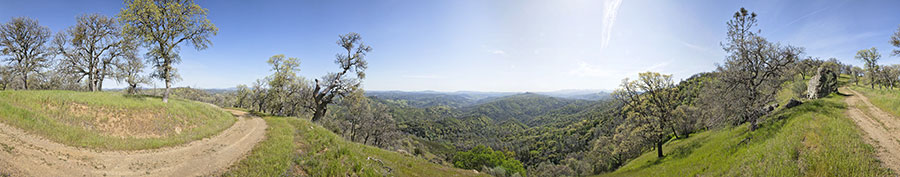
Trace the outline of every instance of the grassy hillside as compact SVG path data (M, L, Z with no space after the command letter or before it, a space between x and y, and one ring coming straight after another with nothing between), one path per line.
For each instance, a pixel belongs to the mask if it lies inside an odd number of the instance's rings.
M267 131L267 139L257 145L249 156L235 165L225 176L378 176L487 176L470 171L443 166L428 162L427 160L348 141L326 129L305 119L286 117L265 117L269 127Z
M825 98L807 102L800 106L775 113L760 129L749 133L745 125L713 131L708 131L696 134L687 139L671 141L664 146L666 158L657 159L655 151L646 153L613 172L599 176L889 176L891 172L881 166L874 156L875 149L864 142L861 133L852 121L844 115L846 106L841 95L833 94Z
M143 96L130 96L115 92L86 92L64 91L8 91L0 91L0 122L43 136L53 141L73 146L110 150L131 150L155 148L181 144L211 136L231 126L236 120L232 115L216 107L203 103L178 99L171 99L168 104L162 103L160 98Z
M893 90L887 89L872 89L866 86L853 86L852 89L863 94L868 98L869 98L870 102L880 109L891 114L895 116L900 116L900 93L897 89Z

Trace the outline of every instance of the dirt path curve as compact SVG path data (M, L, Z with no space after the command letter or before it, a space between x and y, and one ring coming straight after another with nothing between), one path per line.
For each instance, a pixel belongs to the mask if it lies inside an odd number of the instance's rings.
M853 94L844 100L849 105L847 113L865 133L867 137L866 141L876 147L878 152L876 156L883 162L885 166L891 169L895 172L900 172L900 119L882 110L875 106L863 95L844 86L841 92Z
M0 172L8 173L14 176L203 176L219 174L235 162L241 159L259 142L264 139L266 126L264 119L251 116L245 112L228 110L239 117L233 126L212 137L179 146L149 150L131 151L101 151L72 147L49 141L43 138L29 134L20 129L0 123Z

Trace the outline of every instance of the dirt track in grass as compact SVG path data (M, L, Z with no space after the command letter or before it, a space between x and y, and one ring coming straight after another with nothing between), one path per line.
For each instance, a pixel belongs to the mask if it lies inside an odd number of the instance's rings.
M233 126L212 137L192 142L179 146L148 150L132 151L100 151L63 145L29 133L17 128L0 123L0 174L9 174L13 176L208 176L222 173L230 166L241 159L252 150L255 145L265 138L265 133L267 126L263 119L241 111L233 110L227 110L239 118Z
M845 87L841 89L842 92L852 94L844 100L848 105L848 109L847 113L864 133L866 137L867 142L877 148L877 156L883 163L887 167L891 169L896 173L900 172L900 119L882 110L875 106L864 95Z

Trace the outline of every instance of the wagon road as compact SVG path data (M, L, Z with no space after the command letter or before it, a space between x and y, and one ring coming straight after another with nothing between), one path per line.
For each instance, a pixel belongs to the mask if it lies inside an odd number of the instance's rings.
M0 174L8 174L12 176L207 176L221 174L230 166L244 157L252 150L255 145L265 138L266 122L261 118L253 116L245 112L234 110L226 110L239 117L233 126L211 137L177 146L149 150L129 151L101 151L64 145L26 132L20 129L0 123Z

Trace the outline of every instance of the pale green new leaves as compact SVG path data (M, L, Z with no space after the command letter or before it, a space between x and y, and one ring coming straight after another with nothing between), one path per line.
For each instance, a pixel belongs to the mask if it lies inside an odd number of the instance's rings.
M148 49L147 58L157 70L151 75L165 81L166 91L163 96L163 102L167 102L169 89L173 80L177 78L177 73L173 65L181 62L178 54L179 46L183 42L190 43L195 49L200 50L206 49L211 44L210 37L217 34L218 29L206 17L209 12L190 0L125 0L126 7L119 12L119 17L124 33L135 37Z

